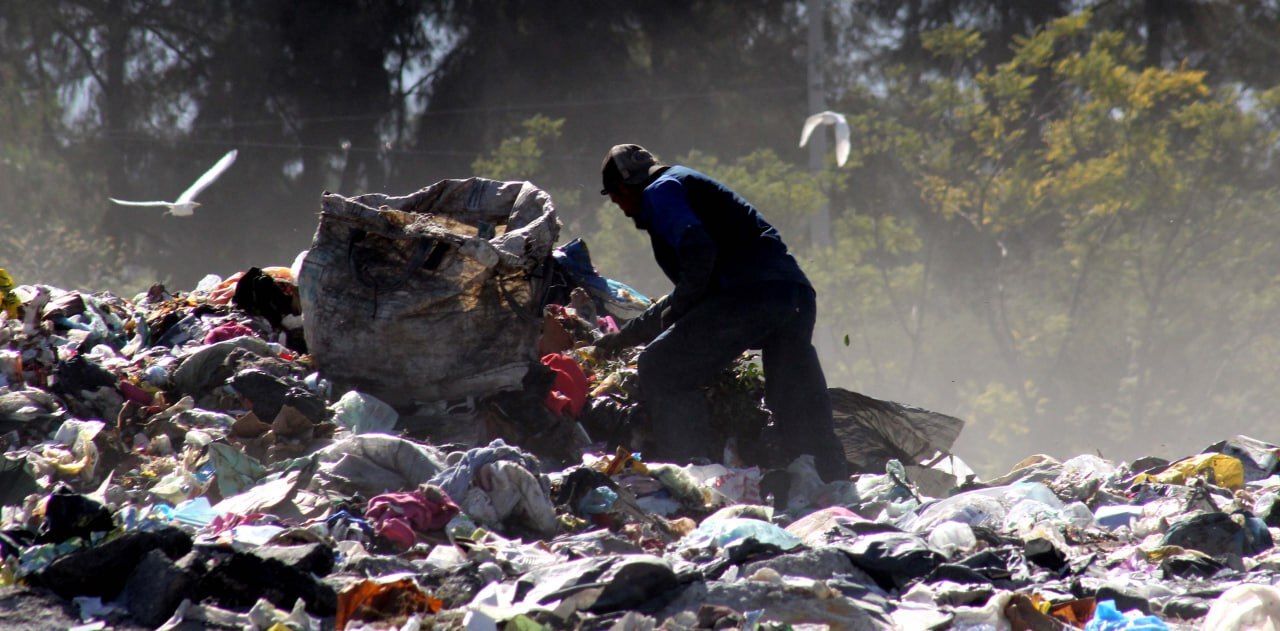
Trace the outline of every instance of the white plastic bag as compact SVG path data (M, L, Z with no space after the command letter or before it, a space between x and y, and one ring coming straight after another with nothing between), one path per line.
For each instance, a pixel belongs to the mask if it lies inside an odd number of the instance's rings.
M1229 589L1215 600L1204 620L1202 630L1207 631L1280 631L1280 589L1274 586L1258 584L1241 584Z
M354 390L343 395L332 407L335 414L334 420L338 424L351 430L354 434L377 433L391 433L399 419L399 415L394 408L383 401L371 395Z

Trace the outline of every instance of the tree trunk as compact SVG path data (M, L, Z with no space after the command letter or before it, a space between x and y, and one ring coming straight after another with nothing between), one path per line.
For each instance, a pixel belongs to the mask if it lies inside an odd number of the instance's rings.
M128 127L129 98L125 86L128 37L131 27L126 13L125 0L109 0L104 10L102 23L105 30L105 49L102 56L105 61L104 84L100 85L103 101L104 155L113 156L106 161L107 191L114 197L125 197L127 176L123 156L126 152L126 145L120 141ZM126 248L131 245L126 241L130 231L126 229L126 209L106 201L108 209L103 218L100 232L118 247ZM93 59L86 59L86 64L93 64Z

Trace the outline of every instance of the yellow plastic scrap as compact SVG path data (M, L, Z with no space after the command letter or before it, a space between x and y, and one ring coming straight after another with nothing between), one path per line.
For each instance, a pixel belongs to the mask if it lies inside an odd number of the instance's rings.
M647 466L648 475L657 479L668 491L675 498L688 506L695 507L704 507L709 498L696 481L686 470L673 464L664 463Z
M84 468L89 464L89 455L86 455L79 460L67 463L54 462L57 472L65 476L72 476L79 475Z
M592 399L608 393L621 391L623 379L620 372L613 372L604 378L589 394Z
M1039 594L1033 592L1029 597L1030 602L1038 612L1047 614L1051 606L1050 602Z
M1184 484L1189 480L1212 472L1212 482L1219 487L1235 490L1244 488L1244 476L1242 462L1236 458L1222 454L1211 453L1196 455L1173 463L1165 470L1158 474L1141 474L1135 478L1135 482L1152 482L1168 484Z
M619 473L628 472L643 474L648 474L648 470L645 464L623 446L619 446L613 458L603 458L594 466L607 475L612 476Z
M18 580L17 575L17 566L16 559L11 558L0 562L0 588L13 586L17 584Z
M1138 548L1139 553L1147 562L1154 563L1159 563L1165 559L1185 555L1198 556L1208 558L1204 553L1195 550L1191 550L1175 545L1164 545L1151 548Z
M576 532L584 530L591 524L587 521L567 513L558 516L557 521L565 531L572 532Z
M14 280L4 268L0 268L0 310L2 310L11 318L15 319L19 317L19 308L22 303L18 296L12 292L16 285Z

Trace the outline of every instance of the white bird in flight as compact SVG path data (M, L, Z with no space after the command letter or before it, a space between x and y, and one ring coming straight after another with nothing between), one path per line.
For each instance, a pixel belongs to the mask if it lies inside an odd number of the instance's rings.
M837 166L842 166L846 163L851 149L849 125L844 115L830 111L824 111L808 117L805 121L800 142L801 147L805 146L815 128L821 124L835 125L835 130Z
M193 215L194 209L201 205L193 199L217 179L220 175L230 167L236 158L237 150L233 149L227 153L202 175L173 202L161 201L149 201L145 202L127 201L109 198L114 203L131 206L162 206L167 207L167 214L181 217Z

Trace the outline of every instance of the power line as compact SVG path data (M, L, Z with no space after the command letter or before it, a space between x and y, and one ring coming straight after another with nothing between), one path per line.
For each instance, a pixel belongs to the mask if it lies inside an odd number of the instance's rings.
M802 83L777 86L720 89L646 96L600 98L587 100L568 100L471 107L461 107L415 112L414 117L428 117L554 109L568 109L614 105L666 102L696 98L794 92L802 93L808 88ZM286 121L294 123L317 123L380 120L392 114L354 114L325 116L276 118L234 122L230 124L212 123L192 125L190 129L232 129L278 125Z
M324 145L309 145L297 143L281 143L258 141L241 141L233 142L217 140L195 139L181 139L180 143L185 145L218 147L222 149L241 148L274 149L296 151L313 151L432 156L450 156L470 159L482 154L485 150L468 151L453 149L414 149L350 147L344 150L339 147ZM117 134L108 136L112 141L141 145L172 144L171 141L150 137L140 133L133 132L125 135ZM589 158L584 155L573 154L545 155L541 159L563 161L579 161Z
M695 98L793 92L803 93L807 88L803 83L789 85L730 89L721 89L643 96L602 98L586 100L568 100L462 108L449 108L418 113L418 117L491 113L568 108L591 107L648 102L666 102ZM326 145L309 145L298 143L259 141L244 141L230 142L184 138L175 142L191 145L289 150L294 151L343 151L347 153L358 153L455 157L471 158L483 154L484 150L468 151L452 149L410 149L387 147L350 147L343 149ZM137 130L101 130L107 139L117 142L144 144L161 144L167 142ZM389 114L376 115L337 115L333 116L290 118L288 122L309 124L334 122L380 120ZM205 129L231 130L282 124L282 119L264 120L255 121L239 121L229 124L212 123L190 126L190 130ZM543 159L562 161L579 161L589 157L582 155L544 155ZM49 136L59 136L50 131Z

